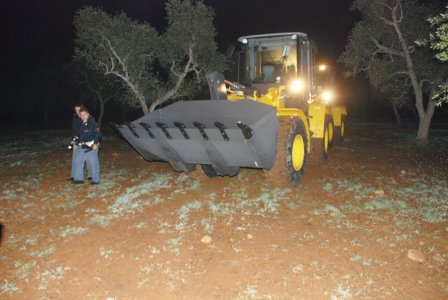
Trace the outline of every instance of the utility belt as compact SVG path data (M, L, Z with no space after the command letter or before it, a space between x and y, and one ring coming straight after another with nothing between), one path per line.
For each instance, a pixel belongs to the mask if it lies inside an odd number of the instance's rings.
M85 142L81 142L78 137L76 137L72 140L71 144L68 145L68 149L71 150L73 150L73 146L71 145L75 145L81 148L82 149L86 150L85 153L89 152L93 150L94 140L89 141ZM97 146L98 146L99 149L99 143Z
M77 146L86 146L91 148L94 144L94 140L90 140L92 141L84 142L79 142L78 141Z
M83 152L87 153L93 150L94 141L93 140L91 141L85 142L81 142L77 144L80 148L86 150ZM98 147L99 149L99 144L97 145Z

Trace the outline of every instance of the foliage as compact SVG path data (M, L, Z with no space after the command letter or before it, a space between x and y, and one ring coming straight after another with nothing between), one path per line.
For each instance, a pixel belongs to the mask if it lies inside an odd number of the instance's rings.
M352 31L347 45L341 59L346 67L348 76L354 76L361 72L366 72L370 81L374 87L381 88L393 79L397 83L401 81L400 85L410 87L408 67L404 58L405 54L397 38L397 34L387 19L387 10L381 6L398 2L402 2L402 11L400 27L406 40L414 41L428 34L429 28L425 23L425 19L430 13L428 8L416 5L411 1L390 0L386 1L374 1L358 0L354 2L353 8L362 11L363 19L357 23ZM416 48L410 45L409 52L412 56L417 73L421 79L431 82L437 77L441 76L442 72L440 65L433 61L426 49Z
M425 20L431 15L432 10L411 0L354 0L353 9L361 11L362 19L356 24L351 33L348 44L340 60L346 67L348 76L354 76L361 72L365 72L371 84L384 94L389 95L392 104L404 105L408 100L408 96L412 91L415 97L414 104L417 108L420 120L417 138L422 141L426 141L431 118L434 112L434 103L430 100L425 109L425 99L435 94L438 86L447 73L447 67L439 62L433 59L429 49L415 46L413 42L428 36L430 28Z
M112 16L96 8L89 7L79 10L73 21L76 29L75 52L75 58L84 61L89 68L100 72L109 78L114 77L120 79L132 97L128 97L131 101L131 105L140 106L145 114L159 105L169 100L182 96L190 96L202 83L202 77L207 70L216 69L221 70L224 66L225 61L222 55L217 52L217 47L214 40L216 33L213 24L213 10L200 2L185 0L170 0L166 7L168 19L168 28L162 35L148 23L132 20L123 13Z
M430 46L436 53L436 58L443 62L448 62L448 6L445 12L438 15L434 17L429 18L429 21L432 27L435 27L435 31L430 34ZM439 106L444 102L448 102L448 78L445 78L444 82L440 84L438 93L433 97L437 101Z
M436 16L429 18L429 23L430 21L431 26L435 27L435 31L430 35L431 49L437 51L436 56L440 61L444 62L448 62L448 5L447 7L447 11Z

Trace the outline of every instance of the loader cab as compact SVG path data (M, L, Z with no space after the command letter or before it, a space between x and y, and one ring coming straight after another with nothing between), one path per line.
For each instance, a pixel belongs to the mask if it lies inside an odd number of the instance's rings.
M243 49L238 61L238 80L245 85L256 89L262 93L266 93L269 88L284 86L289 96L293 96L296 100L304 102L311 101L313 90L313 80L315 48L314 43L310 40L306 34L298 32L290 32L286 33L266 34L239 37L238 41L242 43Z

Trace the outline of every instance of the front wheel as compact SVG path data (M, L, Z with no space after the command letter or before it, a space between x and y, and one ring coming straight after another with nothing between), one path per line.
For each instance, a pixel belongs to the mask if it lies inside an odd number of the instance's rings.
M265 170L266 179L278 185L285 186L298 186L304 175L305 168L307 161L307 136L304 124L300 119L293 117L287 116L285 117L279 117L279 122L280 124L277 136L277 147L276 158L273 167L269 170Z

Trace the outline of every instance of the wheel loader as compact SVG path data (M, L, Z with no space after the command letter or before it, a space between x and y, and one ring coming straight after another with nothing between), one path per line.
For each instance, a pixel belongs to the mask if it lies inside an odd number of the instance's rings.
M206 75L210 91L210 99L200 100L179 101L157 110L130 123L118 125L117 128L123 137L148 161L165 161L170 163L174 170L181 172L193 171L198 165L207 177L236 175L240 168L251 168L264 169L267 177L275 183L286 185L298 185L303 177L309 155L314 151L318 152L317 157L326 157L333 130L329 130L330 124L341 127L341 121L346 114L345 108L331 107L325 102L319 100L319 92L315 86L315 68L314 64L316 48L313 42L306 34L298 32L279 33L245 36L238 39L242 46L242 51L238 52L238 78L236 82L227 81L222 74L215 72Z

